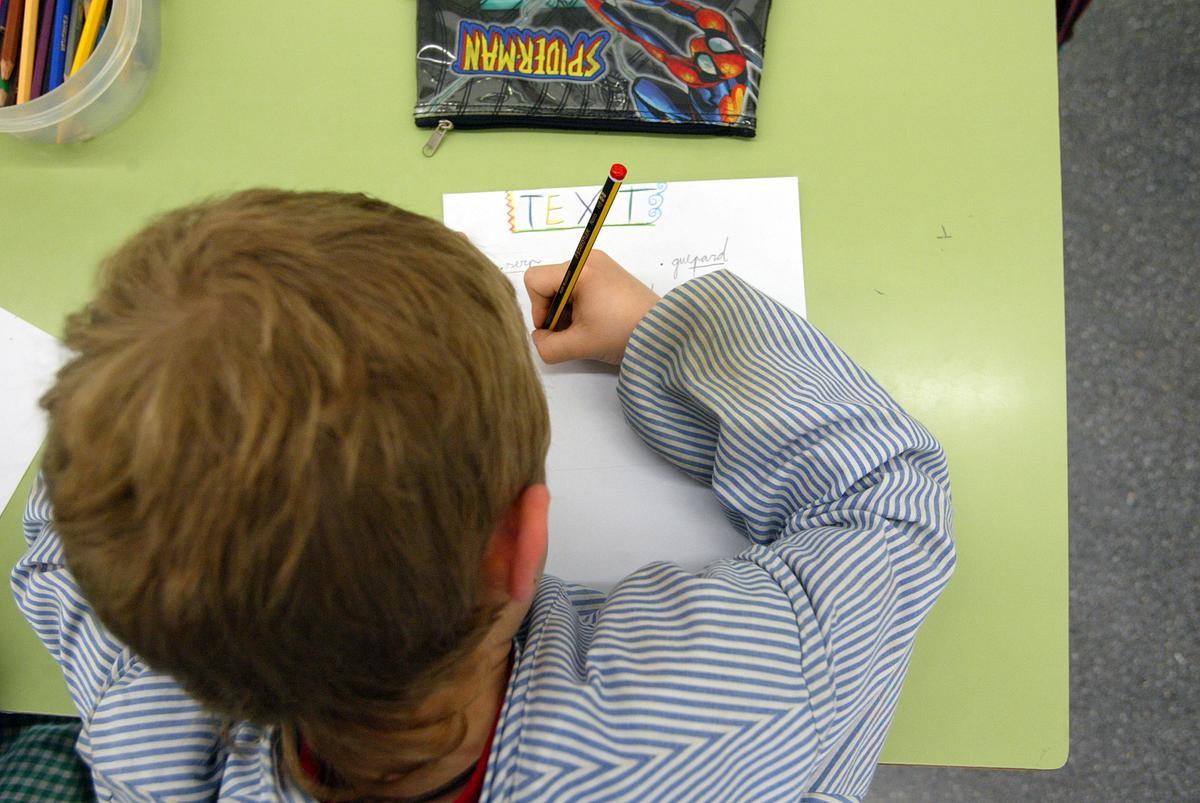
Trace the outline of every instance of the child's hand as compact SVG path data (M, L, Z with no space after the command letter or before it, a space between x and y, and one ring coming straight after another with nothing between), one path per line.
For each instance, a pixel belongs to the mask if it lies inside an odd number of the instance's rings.
M615 364L621 361L629 338L639 322L659 299L658 295L601 251L592 251L577 282L566 309L560 318L557 332L538 328L532 336L541 358L549 364L574 359L593 359ZM532 303L533 324L538 327L543 325L550 305L561 283L569 262L552 265L531 267L524 275L525 285Z

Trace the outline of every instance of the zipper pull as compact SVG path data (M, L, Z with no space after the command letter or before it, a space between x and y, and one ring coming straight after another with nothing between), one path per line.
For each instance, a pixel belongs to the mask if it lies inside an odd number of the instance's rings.
M432 157L436 152L440 146L442 141L446 136L454 127L453 123L448 120L440 120L433 133L422 149L422 153L427 157Z

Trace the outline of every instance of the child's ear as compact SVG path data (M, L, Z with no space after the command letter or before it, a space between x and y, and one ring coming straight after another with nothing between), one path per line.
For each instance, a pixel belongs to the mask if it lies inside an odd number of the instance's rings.
M548 487L543 484L527 486L515 500L501 523L492 534L484 558L482 569L484 583L498 591L502 590L513 602L524 603L531 601L544 568L548 545L548 512L550 499Z

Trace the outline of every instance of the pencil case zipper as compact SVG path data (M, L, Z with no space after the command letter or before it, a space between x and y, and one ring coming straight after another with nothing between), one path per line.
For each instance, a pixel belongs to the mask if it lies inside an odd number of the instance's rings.
M578 120L569 118L515 115L429 115L415 117L418 128L435 129L421 151L427 157L432 157L450 132L457 129L465 130L491 128L513 128L606 131L610 132L729 136L751 138L755 135L755 129L709 123L666 123L638 120L614 120L594 119Z

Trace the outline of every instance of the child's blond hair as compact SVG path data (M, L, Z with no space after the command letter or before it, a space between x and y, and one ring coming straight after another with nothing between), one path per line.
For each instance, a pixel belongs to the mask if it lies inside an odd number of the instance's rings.
M103 623L155 668L172 673L194 696L220 714L282 728L292 768L298 733L336 770L345 791L379 793L405 774L451 751L462 737L462 717L452 709L414 714L432 690L457 676L498 612L498 602L481 594L479 570L487 539L524 487L542 480L550 424L510 282L471 245L437 223L361 195L260 190L174 211L151 224L106 261L96 299L69 319L65 342L77 353L43 400L51 422L43 465L68 565Z

